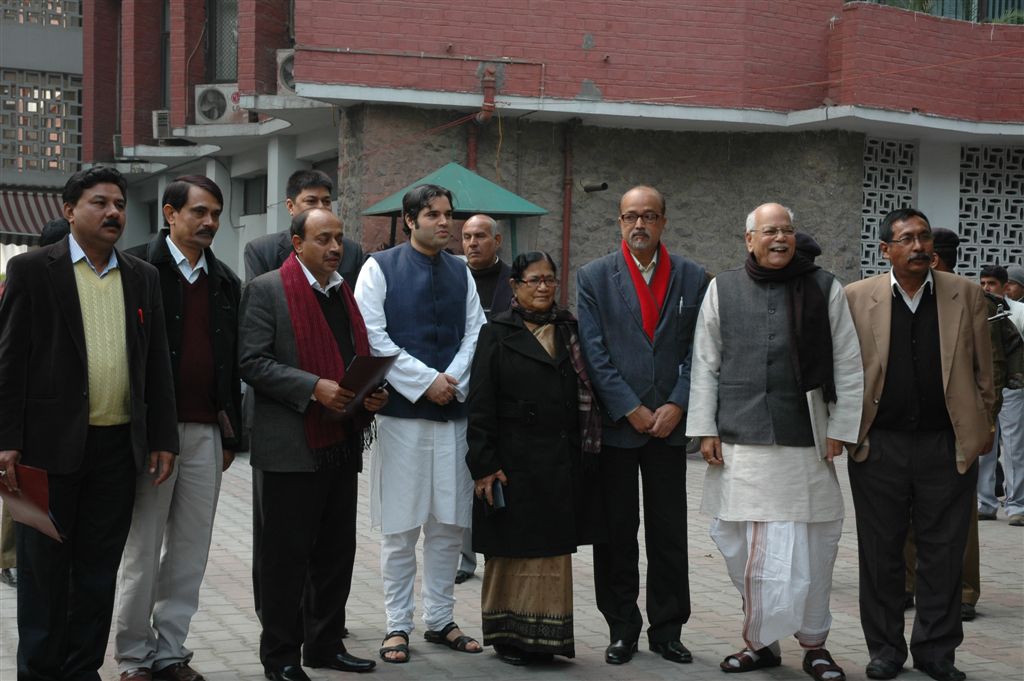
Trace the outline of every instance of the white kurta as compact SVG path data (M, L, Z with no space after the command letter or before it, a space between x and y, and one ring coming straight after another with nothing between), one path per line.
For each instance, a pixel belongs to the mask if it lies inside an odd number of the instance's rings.
M821 522L837 520L844 517L842 496L833 464L818 457L815 447L789 447L774 445L743 445L722 443L723 466L709 466L705 476L702 511L714 517L729 521L776 521ZM858 340L842 286L834 279L828 303L833 350L837 403L829 405L827 437L846 442L856 441L860 423L863 392L863 372ZM722 357L717 282L713 280L708 287L697 322L691 365L691 388L686 432L689 437L717 436L718 382Z
M403 532L424 524L431 514L440 523L469 527L471 523L473 481L466 463L466 418L446 422L379 416L377 420L377 441L371 451L371 525L386 534ZM384 307L387 285L383 272L374 258L369 258L361 269L355 290L355 297L365 322L372 354L378 356L400 355L386 378L392 388L413 403L420 399L439 373L396 345L388 334ZM467 286L465 331L458 352L444 372L457 378L456 399L463 403L468 395L470 369L480 328L486 321L471 274L466 267Z

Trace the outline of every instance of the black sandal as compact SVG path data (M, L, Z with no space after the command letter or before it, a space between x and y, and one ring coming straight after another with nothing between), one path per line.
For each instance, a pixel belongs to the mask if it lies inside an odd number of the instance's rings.
M447 635L454 630L460 628L453 620L440 631L428 630L424 632L424 638L427 642L445 645L451 649L460 652L474 654L482 652L482 646L475 650L470 650L466 647L471 643L475 643L479 646L479 642L467 635L462 635L454 639L448 639Z
M726 673L741 673L766 668L781 666L781 657L774 654L770 648L766 647L756 651L745 649L727 657L720 663L720 668ZM750 655L751 651L758 656L756 660ZM729 664L732 660L736 661L736 665Z
M409 638L406 632L400 630L396 630L387 633L385 637L382 641L382 646L379 651L379 656L384 662L400 664L409 662L410 656L410 652L408 644ZM392 646L383 646L388 639L400 636L405 642ZM392 653L392 652L404 654L403 658L399 659L386 657L387 653Z
M843 671L835 662L828 650L823 648L806 651L803 662L803 669L817 681L845 681L846 677ZM824 675L831 672L840 674L839 675L826 678Z

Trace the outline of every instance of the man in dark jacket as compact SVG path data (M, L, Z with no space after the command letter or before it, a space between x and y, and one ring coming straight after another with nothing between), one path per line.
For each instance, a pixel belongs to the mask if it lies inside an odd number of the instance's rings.
M108 640L119 563L131 521L137 473L148 469L147 485L161 484L171 474L178 445L172 372L169 360L158 274L152 266L113 248L124 228L126 180L115 169L99 166L73 174L63 191L64 213L70 224L71 234L51 245L11 259L8 270L8 287L0 303L0 483L18 490L17 462L47 470L50 510L65 539L61 543L23 524L18 530L18 678L25 680L64 679L98 679Z
M115 654L123 680L170 679L176 681L196 681L204 678L188 666L193 654L184 645L205 572L222 474L240 447L240 382L237 364L237 332L240 279L210 251L224 203L220 188L205 176L183 176L168 184L161 202L167 228L150 242L128 251L154 265L159 272L175 390L180 450L177 467L167 484L157 488L142 477L138 478L132 524L124 556L115 643Z

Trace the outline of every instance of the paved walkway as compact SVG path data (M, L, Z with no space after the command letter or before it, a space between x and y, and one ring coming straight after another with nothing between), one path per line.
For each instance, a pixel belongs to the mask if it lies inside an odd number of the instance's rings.
M717 663L741 646L739 632L741 624L740 600L728 578L719 553L707 535L708 519L698 512L704 463L691 457L688 477L690 573L693 615L683 631L683 641L696 655L693 665L674 665L643 649L629 665L615 667L602 662L608 634L593 597L593 563L591 550L583 549L574 558L577 658L542 668L515 668L499 663L490 650L478 655L460 654L422 641L422 627L412 635L412 662L404 665L378 664L375 679L605 679L628 680L654 679L725 680ZM251 512L250 467L242 457L225 474L212 551L198 613L193 622L189 643L195 652L194 665L211 681L231 681L263 678L256 651L259 633L251 599ZM1008 527L1002 514L997 522L981 522L981 544L983 592L976 621L965 623L965 639L956 661L972 681L1024 681L1024 528ZM857 612L857 552L851 501L843 457L839 465L848 515L835 568L832 603L834 622L828 646L851 680L865 679L864 666L868 662ZM350 653L375 659L384 628L381 582L379 576L379 534L369 528L367 482L364 474L360 484L359 549L348 613ZM0 681L15 680L16 606L15 590L0 585ZM458 621L471 635L480 636L480 578L456 587ZM752 673L750 679L807 679L800 667L802 656L795 640L783 641L783 667ZM331 671L308 670L313 680L342 679L349 675ZM110 646L102 674L105 679L118 679ZM900 678L909 681L926 680L926 675L908 668Z

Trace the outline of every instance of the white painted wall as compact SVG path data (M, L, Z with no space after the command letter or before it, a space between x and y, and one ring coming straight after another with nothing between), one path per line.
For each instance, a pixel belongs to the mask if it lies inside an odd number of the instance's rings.
M959 232L960 144L934 141L924 139L919 142L916 207L927 215L933 227L943 227Z

